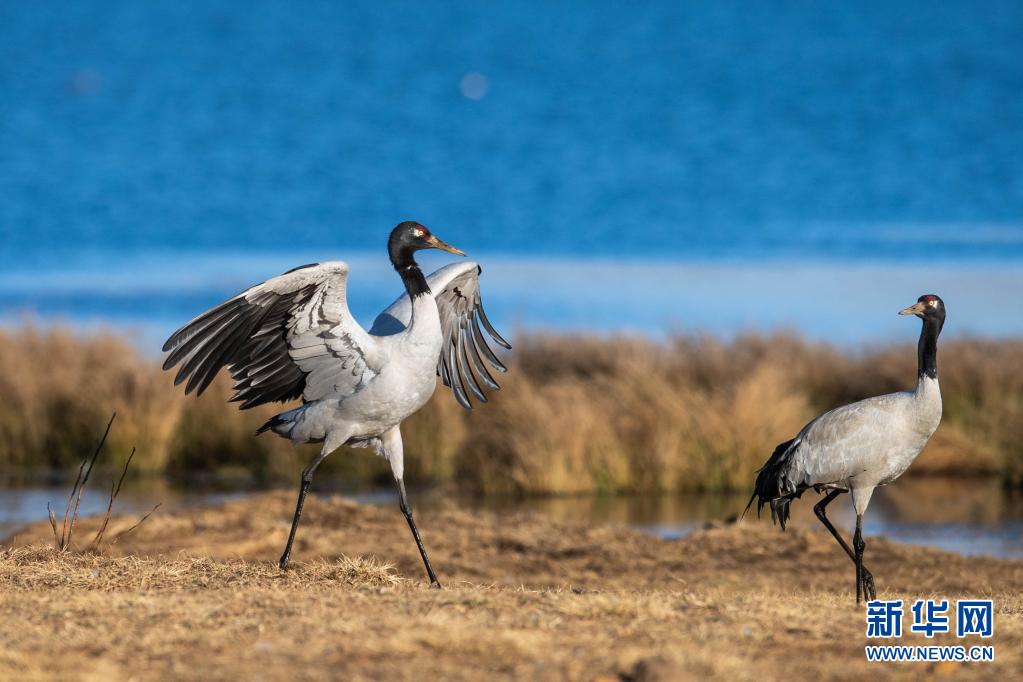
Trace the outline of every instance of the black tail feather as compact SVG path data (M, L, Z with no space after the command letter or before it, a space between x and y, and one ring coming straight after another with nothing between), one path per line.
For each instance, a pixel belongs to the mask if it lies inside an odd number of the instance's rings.
M789 450L795 439L791 439L778 445L764 466L759 470L754 487L754 491L742 515L744 517L756 500L758 518L765 503L770 506L773 522L779 523L783 531L789 516L789 506L793 497L800 496L781 492L780 479L783 466L787 462Z
M778 523L784 532L790 513L789 507L793 497L789 496L775 499L770 501L770 505L772 516L772 521Z
M268 420L256 430L256 435L259 435L280 425L284 424L287 420L281 418L281 415L275 415Z

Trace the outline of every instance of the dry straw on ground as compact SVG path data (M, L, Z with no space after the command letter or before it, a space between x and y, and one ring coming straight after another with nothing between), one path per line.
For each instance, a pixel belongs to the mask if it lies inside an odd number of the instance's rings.
M409 478L421 483L448 483L480 493L567 493L744 489L774 446L823 409L870 395L909 388L916 378L913 344L877 348L856 355L789 336L746 336L730 341L682 336L663 343L634 339L531 335L518 340L509 358L510 370L491 403L466 413L443 390L404 426ZM0 460L8 471L35 469L69 470L113 410L120 414L118 431L110 437L115 468L135 445L140 454L132 468L144 474L190 474L238 470L262 480L292 480L315 446L295 447L269 434L254 439L254 429L281 406L242 412L225 402L231 389L223 375L201 399L184 398L154 357L146 357L120 339L100 334L84 337L65 331L25 330L0 332L0 391L7 407L0 416ZM1023 341L950 340L939 353L946 418L912 473L995 474L1014 486L1023 483ZM354 481L387 480L387 468L363 450L351 456L335 455L321 471Z
M842 679L936 676L989 680L1011 678L1023 663L1023 561L971 558L868 538L868 558L882 599L992 597L996 606L993 664L909 664L881 666L865 662L864 612L854 605L851 564L826 533L794 529L783 533L763 522L708 528L680 541L661 540L628 529L563 523L520 512L503 514L447 508L420 513L421 526L446 590L428 589L414 544L396 509L360 506L338 498L312 497L299 537L294 570L281 574L273 563L287 532L294 499L280 492L214 507L159 514L105 556L62 554L40 546L50 531L44 522L24 531L0 555L0 642L0 679L268 679L535 679L539 680ZM978 644L941 635L930 641L907 632L901 644ZM114 518L113 530L134 523L135 518ZM83 531L101 522L85 518Z

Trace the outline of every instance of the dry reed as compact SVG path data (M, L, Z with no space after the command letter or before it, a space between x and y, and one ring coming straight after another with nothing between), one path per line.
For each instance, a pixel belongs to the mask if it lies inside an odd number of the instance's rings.
M681 336L662 343L639 339L533 335L520 338L509 358L511 370L490 403L465 413L444 389L403 427L410 480L453 485L472 492L521 494L745 489L773 446L825 408L870 395L907 388L913 384L915 356L911 344L879 347L855 354L788 335L748 335L726 342L714 338ZM242 413L224 401L230 393L230 380L222 375L202 399L184 398L157 362L111 334L82 335L65 330L26 329L0 332L0 392L7 408L0 415L0 459L7 471L70 470L112 410L119 413L119 426L108 442L110 468L121 469L133 444L146 455L135 459L138 474L179 476L235 472L264 481L292 480L315 445L298 448L270 435L253 437L254 429L281 406L267 406ZM994 474L1017 486L1023 483L1023 341L964 339L943 343L940 359L946 418L934 439L913 469L914 473ZM387 466L364 451L330 458L325 472L356 482L385 482Z

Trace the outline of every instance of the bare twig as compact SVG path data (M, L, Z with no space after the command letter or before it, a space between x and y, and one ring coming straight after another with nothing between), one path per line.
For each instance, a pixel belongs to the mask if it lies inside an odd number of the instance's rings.
M113 546L123 537L127 535L136 529L152 515L163 503L158 503L136 523L129 528L116 535L109 545Z
M116 500L132 460L137 449L132 448L119 478L116 482L116 484L112 482L108 505L101 525L95 536L91 545L91 549L96 550L99 548L111 518L113 505Z
M79 466L77 475L68 500L61 528L58 533L58 518L47 503L48 515L53 532L57 550L63 552L70 548L74 529L77 523L84 490L93 469L104 447L116 416L115 412L111 417L97 446L90 456L85 457ZM89 547L90 552L99 549L111 521L113 507L122 487L130 466L137 451L133 447L116 482L112 480L107 508L100 526ZM114 544L123 537L136 529L154 513L162 504L158 504L127 530L118 533L110 544Z
M111 417L101 438L91 457L84 459L81 465L69 499L63 525L66 532L62 532L61 542L58 548L61 552L70 547L75 524L77 523L82 495L96 461L105 444L113 423L116 417L116 411ZM72 503L74 499L74 509L69 522L68 518Z
M56 539L57 543L57 549L62 552L65 548L65 538L68 537L68 524L71 517L71 510L75 494L81 482L83 473L87 460L83 459L79 467L77 475L71 492L69 496L62 524L62 528L59 539Z
M51 508L49 501L47 504L48 517L53 531L55 544L59 550L60 542L60 537L58 533L57 526L57 520L55 514Z

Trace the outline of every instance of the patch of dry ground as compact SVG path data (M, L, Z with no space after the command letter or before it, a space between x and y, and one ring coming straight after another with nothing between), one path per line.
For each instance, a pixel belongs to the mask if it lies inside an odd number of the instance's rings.
M155 516L101 556L58 554L40 547L51 539L48 525L37 525L16 536L0 556L0 679L157 679L477 679L484 676L523 679L867 678L883 673L912 677L947 674L979 678L1005 677L1023 668L1023 562L973 558L870 539L867 552L882 598L994 597L996 604L995 664L869 664L864 659L864 612L853 605L851 566L826 534L797 530L784 533L756 524L711 528L679 541L659 540L628 529L567 524L525 513L466 512L452 507L422 514L418 521L446 590L429 590L404 521L395 509L357 505L340 498L311 498L298 536L293 570L281 575L273 563L286 536L294 502L288 493L270 493L218 506ZM110 538L138 519L126 518L113 520ZM96 520L88 519L79 533L85 539ZM902 643L925 643L922 638L906 637ZM957 643L941 636L927 643Z

